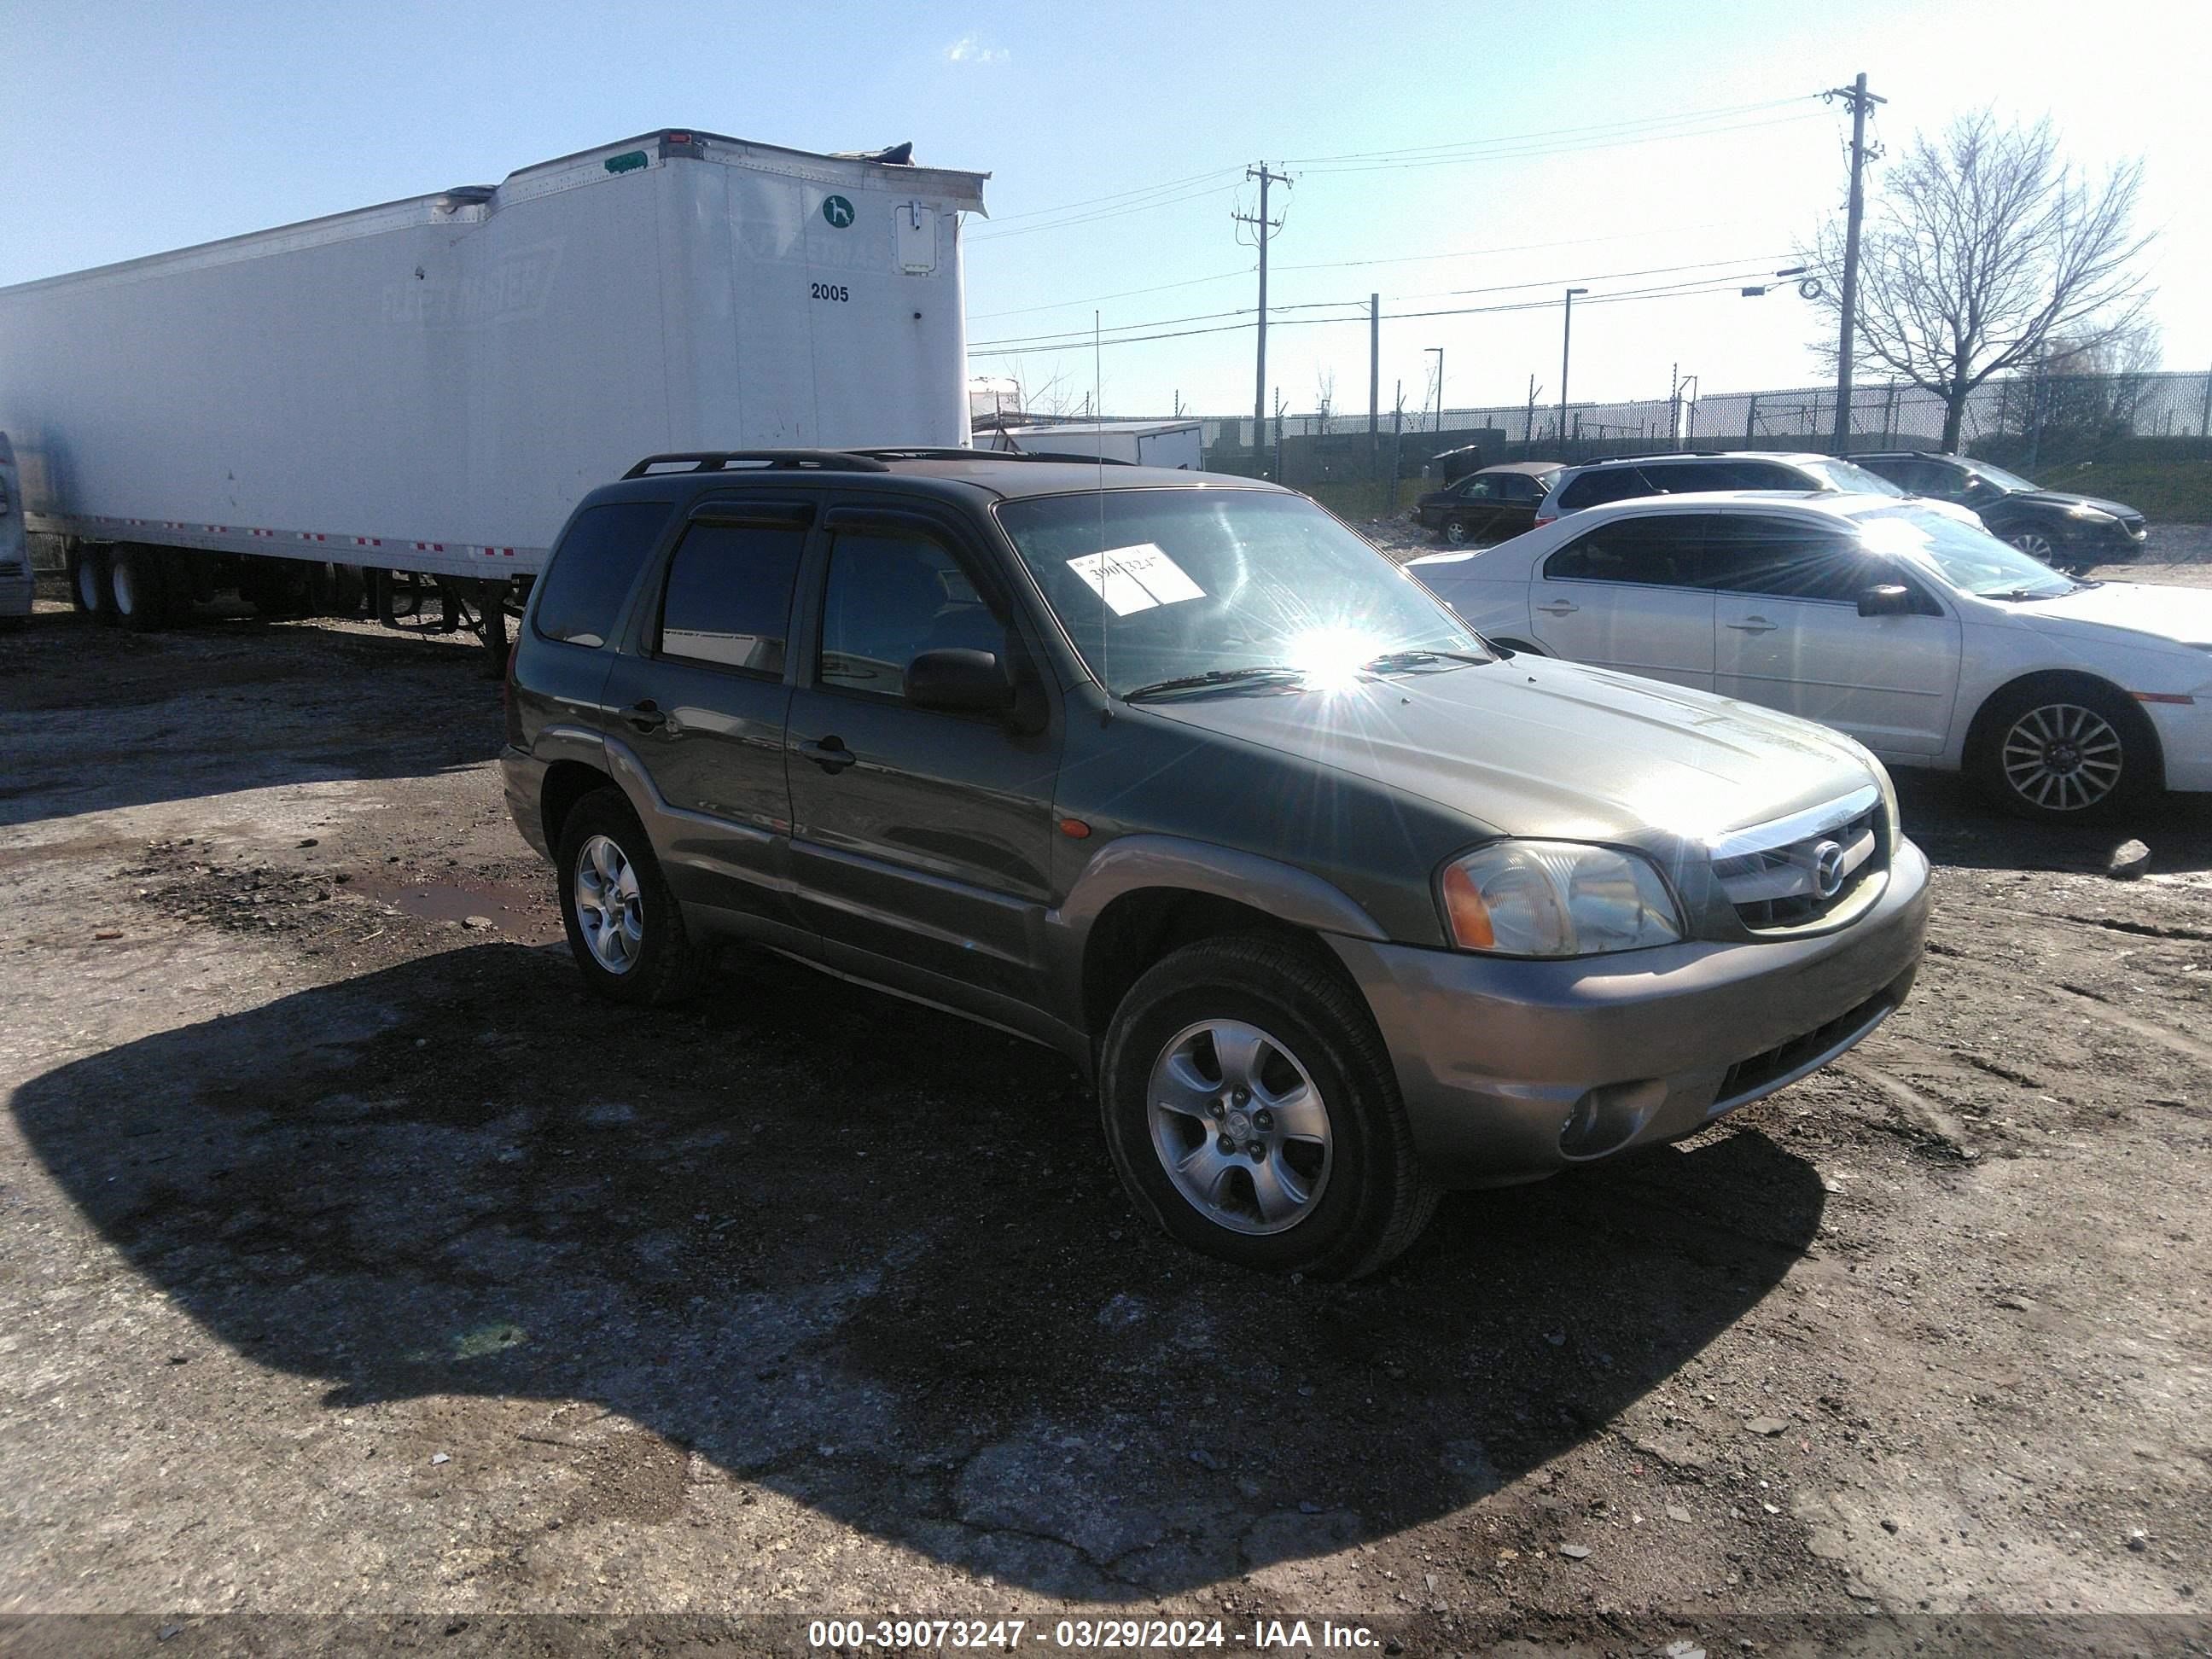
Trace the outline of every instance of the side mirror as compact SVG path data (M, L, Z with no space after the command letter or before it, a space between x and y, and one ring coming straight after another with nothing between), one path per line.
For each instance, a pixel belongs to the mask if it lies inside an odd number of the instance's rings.
M928 650L915 657L908 665L904 680L904 699L911 706L949 712L972 713L1001 713L1012 707L1014 693L998 656L992 652L963 648Z
M1865 589L1859 594L1856 604L1857 614L1862 617L1913 614L1916 607L1911 590L1900 584L1881 584Z

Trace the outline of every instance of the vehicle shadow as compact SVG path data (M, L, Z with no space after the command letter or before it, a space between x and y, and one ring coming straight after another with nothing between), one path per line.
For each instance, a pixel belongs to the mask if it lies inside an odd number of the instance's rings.
M0 635L0 748L10 763L0 781L0 829L100 811L303 781L424 775L495 757L501 742L496 689L484 683L481 649L337 623L264 622L249 617L210 617L165 632L138 635L70 612L40 611L22 631Z
M429 1394L588 1401L872 1535L1043 1592L1121 1600L1188 1589L1383 1535L1458 1509L1605 1427L1766 1294L1818 1232L1825 1190L1810 1166L1749 1131L1534 1187L1450 1199L1429 1237L1386 1275L1349 1287L1267 1279L1219 1267L1164 1242L1133 1217L1114 1183L1086 1091L1056 1055L779 963L739 962L693 1010L635 1015L587 1001L560 953L497 943L418 960L73 1061L20 1087L11 1103L31 1147L119 1255L220 1340L258 1363L326 1381L330 1408ZM476 1445L467 1480L479 1491L544 1445Z
M2145 800L2111 823L2080 827L2031 823L2008 816L1989 805L1963 777L1913 769L1894 769L1904 830L1938 866L1979 869L2104 873L2116 849L2130 839L2141 839L2151 848L2153 872L2179 873L2212 869L2212 795L2166 795Z

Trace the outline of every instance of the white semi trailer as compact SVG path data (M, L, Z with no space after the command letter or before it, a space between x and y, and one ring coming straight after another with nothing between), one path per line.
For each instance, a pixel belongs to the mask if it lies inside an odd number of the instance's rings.
M650 453L775 447L956 446L969 441L960 216L981 210L982 174L911 166L907 147L872 156L815 155L690 131L665 130L516 171L496 186L467 186L0 290L0 430L12 438L29 529L64 538L76 604L135 628L155 627L227 587L270 610L303 611L358 596L362 574L415 573L499 616L501 597L538 570L574 501Z

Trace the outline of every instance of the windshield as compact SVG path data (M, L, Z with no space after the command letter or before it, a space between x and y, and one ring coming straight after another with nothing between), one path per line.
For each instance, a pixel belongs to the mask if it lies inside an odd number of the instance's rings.
M1974 476L2006 492L2033 492L2041 488L2031 481L1986 463L1977 461L1968 464L1967 470Z
M1959 591L1985 598L2046 599L2069 592L2081 586L1973 525L1917 506L1875 509L1854 515L1869 547L1878 551L1918 558Z
M1805 470L1820 478L1829 489L1839 491L1899 497L1907 493L1891 481L1846 460L1832 458L1814 458L1800 462Z
M1422 653L1459 653L1487 659L1481 640L1363 539L1308 500L1293 495L1238 489L1116 489L1009 501L996 509L1001 524L1093 672L1115 695L1257 668L1291 671L1232 684L1349 684L1366 665L1393 656L1392 667L1419 667Z

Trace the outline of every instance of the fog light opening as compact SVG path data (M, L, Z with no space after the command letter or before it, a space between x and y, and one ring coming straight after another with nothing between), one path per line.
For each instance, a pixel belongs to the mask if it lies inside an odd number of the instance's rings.
M1664 1084L1654 1079L1600 1086L1581 1095L1562 1124L1559 1138L1560 1155L1571 1161L1582 1161L1607 1156L1629 1143L1642 1130L1666 1094Z

